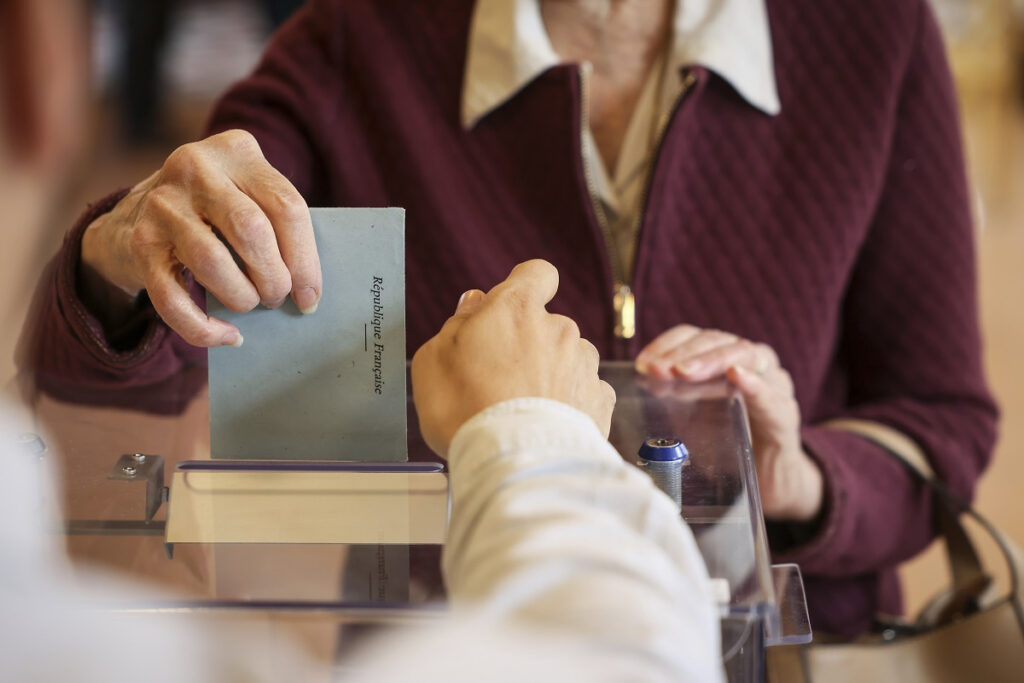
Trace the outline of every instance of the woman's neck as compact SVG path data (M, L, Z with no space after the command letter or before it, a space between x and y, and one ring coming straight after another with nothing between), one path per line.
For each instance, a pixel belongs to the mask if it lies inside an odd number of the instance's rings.
M614 171L629 122L650 70L668 41L674 6L673 0L541 0L541 11L544 24L555 52L566 61L590 62L594 68L589 100L591 129L601 155L610 173Z

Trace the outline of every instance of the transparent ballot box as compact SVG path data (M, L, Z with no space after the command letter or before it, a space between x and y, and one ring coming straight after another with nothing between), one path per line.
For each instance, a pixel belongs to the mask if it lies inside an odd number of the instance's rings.
M210 460L207 401L203 391L181 410L166 416L123 408L72 405L40 397L35 407L51 439L48 457L59 458L63 487L64 531L74 568L86 572L97 565L121 571L127 586L140 582L158 585L160 598L139 600L134 589L111 599L110 609L127 613L187 614L214 621L245 622L269 642L286 632L317 658L337 663L365 633L385 624L428 624L445 613L440 561L450 507L447 472L423 444L409 399L409 463ZM610 440L624 458L636 464L638 450L648 439L681 440L690 452L675 480L682 516L691 527L712 578L721 611L723 662L731 681L763 680L765 647L811 641L801 577L796 565L771 565L745 411L741 396L725 382L700 385L654 381L636 374L629 363L603 363L600 373L618 392Z

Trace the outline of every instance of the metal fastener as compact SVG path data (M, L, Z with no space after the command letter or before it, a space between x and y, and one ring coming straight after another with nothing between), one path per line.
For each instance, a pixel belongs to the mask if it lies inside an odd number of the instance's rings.
M682 506L681 491L682 485L681 476L683 463L688 458L688 452L685 446L680 440L673 438L648 438L641 446L638 453L638 466L650 476L657 487L669 496L677 506Z

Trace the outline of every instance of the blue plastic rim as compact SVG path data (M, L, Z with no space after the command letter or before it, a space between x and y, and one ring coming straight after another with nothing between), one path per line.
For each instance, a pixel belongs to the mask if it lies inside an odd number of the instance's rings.
M672 462L685 460L688 456L688 450L680 440L673 438L653 437L645 440L638 452L639 457L644 460L660 462Z

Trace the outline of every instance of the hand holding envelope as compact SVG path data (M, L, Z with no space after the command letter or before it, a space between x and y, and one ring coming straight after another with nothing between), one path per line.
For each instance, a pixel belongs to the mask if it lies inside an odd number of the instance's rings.
M144 288L158 315L190 344L206 347L242 345L240 329L225 320L207 316L191 298L182 273L186 270L209 292L233 312L247 312L262 304L270 309L282 305L289 294L300 312L311 313L317 309L322 289L321 265L309 211L300 193L264 157L256 139L246 131L233 129L178 148L167 159L162 168L138 184L108 213L97 218L82 236L82 261L99 279L133 297ZM127 295L122 307L127 311Z

